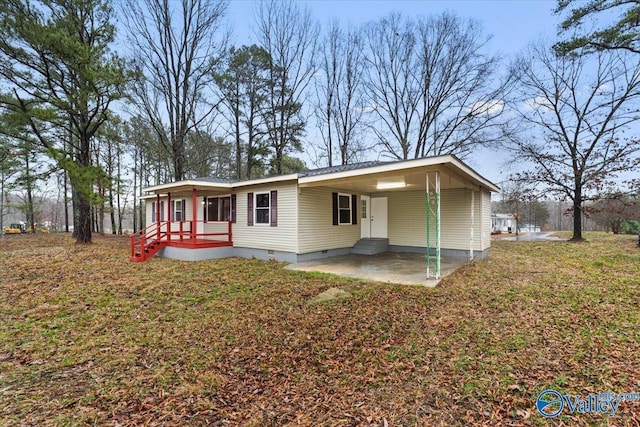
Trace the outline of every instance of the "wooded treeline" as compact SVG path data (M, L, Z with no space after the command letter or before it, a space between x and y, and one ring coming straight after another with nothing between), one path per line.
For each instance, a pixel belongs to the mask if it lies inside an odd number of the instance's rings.
M72 200L73 231L78 242L90 242L92 232L122 233L122 216L134 214L134 230L143 224L141 188L165 182L212 175L234 179L246 179L373 159L403 160L443 154L466 157L479 147L513 150L515 157L534 165L513 178L517 181L540 185L571 200L579 218L583 202L595 195L600 185L637 164L638 142L620 133L636 118L640 76L634 52L598 45L539 44L510 65L487 49L489 39L480 22L448 13L426 16L387 15L361 26L347 26L335 20L322 26L300 2L268 0L255 2L254 44L235 45L226 20L229 0L38 0L1 0L0 23L6 32L0 42L0 197L5 203L8 190L23 194L21 206L28 222L35 227L34 193L55 179L66 199ZM596 84L593 94L577 93L578 88ZM559 15L571 9L571 1L558 4ZM0 203L0 228L5 207Z

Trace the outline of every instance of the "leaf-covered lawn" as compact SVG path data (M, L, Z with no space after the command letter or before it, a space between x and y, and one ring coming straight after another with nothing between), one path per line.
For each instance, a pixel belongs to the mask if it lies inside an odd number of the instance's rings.
M615 417L567 413L551 422L542 418L535 409L535 398L546 388L581 395L605 391L640 392L640 254L633 237L587 233L588 243L542 242L494 242L489 260L468 265L432 288L390 285L284 270L280 263L238 259L191 263L156 258L141 264L129 262L127 238L105 237L85 248L63 235L15 236L0 240L0 425L283 425L448 425L639 425L640 402L622 402ZM330 287L338 287L355 294L351 299L309 306L306 301Z

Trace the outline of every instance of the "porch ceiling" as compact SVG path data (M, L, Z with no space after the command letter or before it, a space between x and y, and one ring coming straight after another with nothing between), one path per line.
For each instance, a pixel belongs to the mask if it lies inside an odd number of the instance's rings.
M221 194L228 194L232 192L232 185L229 183L216 183L194 180L187 180L174 183L164 184L146 188L143 190L148 193L157 194L161 194L165 195L170 192L173 197L182 197L191 196L194 188L198 193L198 195L213 196Z

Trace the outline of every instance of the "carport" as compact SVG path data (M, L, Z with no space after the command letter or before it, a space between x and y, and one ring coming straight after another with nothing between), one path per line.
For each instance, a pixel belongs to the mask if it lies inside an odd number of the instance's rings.
M440 279L427 278L425 271L426 258L425 254L415 253L407 253L387 252L374 255L365 255L351 254L317 260L301 262L288 265L287 269L300 271L328 273L367 280L410 285L418 285L430 287L436 286L442 278L450 274L469 261L465 258L457 257L440 257Z

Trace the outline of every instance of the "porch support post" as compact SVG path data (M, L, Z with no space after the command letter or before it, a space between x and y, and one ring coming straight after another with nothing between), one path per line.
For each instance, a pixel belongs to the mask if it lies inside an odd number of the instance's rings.
M172 222L171 213L172 212L171 205L171 194L169 191L167 199L168 214L167 217L167 235L169 242L171 239L171 220Z
M471 262L474 258L474 242L475 220L475 191L471 188L471 197L470 224L469 260Z
M191 234L191 238L194 239L196 238L197 216L197 209L198 211L197 202L197 192L196 188L193 188L192 193L192 219Z
M161 211L160 206L160 195L158 192L156 195L156 232L157 236L156 237L159 241L160 237L160 223L161 225L160 218Z
M160 223L160 195L158 192L156 195L156 216L155 214L156 220L156 225Z

